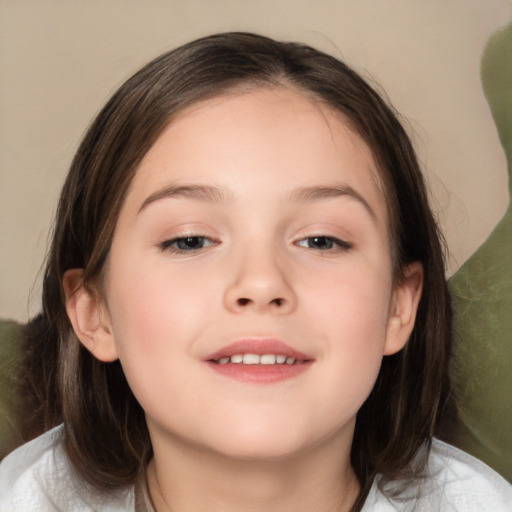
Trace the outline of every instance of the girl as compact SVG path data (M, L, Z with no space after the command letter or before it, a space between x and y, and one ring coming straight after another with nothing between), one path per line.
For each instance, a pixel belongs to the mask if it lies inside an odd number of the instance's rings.
M25 437L47 432L12 453L0 466L1 511L42 510L271 511L508 510L512 497L509 485L481 462L433 438L440 430L448 402L451 310L444 274L442 247L414 151L395 114L355 72L334 58L301 44L276 42L253 34L230 33L199 39L151 62L123 85L96 118L77 153L62 192L44 282L43 313L29 324L24 365Z

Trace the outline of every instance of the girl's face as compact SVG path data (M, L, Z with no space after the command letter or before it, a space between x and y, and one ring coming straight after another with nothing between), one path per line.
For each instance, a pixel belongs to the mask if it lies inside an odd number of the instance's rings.
M164 131L141 163L119 215L105 276L105 300L101 315L103 330L89 349L104 361L119 357L129 383L145 412L153 444L174 443L191 445L233 457L252 458L279 458L330 442L350 449L356 413L372 389L384 355L400 350L410 334L421 285L421 270L413 266L399 288L393 288L386 202L372 155L360 137L332 110L288 89L259 89L201 102L181 113Z

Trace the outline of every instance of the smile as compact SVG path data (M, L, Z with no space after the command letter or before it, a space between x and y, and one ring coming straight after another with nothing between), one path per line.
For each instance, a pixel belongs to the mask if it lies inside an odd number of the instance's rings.
M288 357L285 355L265 354L261 355L249 353L244 354L236 354L229 357L226 356L213 361L221 365L231 363L237 364L254 365L294 365L304 362L293 357Z
M295 349L279 340L267 338L250 338L238 341L226 346L205 358L205 363L219 375L244 383L257 384L272 384L298 376L310 368L315 361L312 357Z

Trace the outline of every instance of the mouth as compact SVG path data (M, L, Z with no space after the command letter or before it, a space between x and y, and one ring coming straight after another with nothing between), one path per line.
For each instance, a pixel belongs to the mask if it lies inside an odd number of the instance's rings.
M278 340L272 339L245 339L227 346L206 357L205 361L213 370L222 375L243 382L268 384L277 382L297 376L310 368L314 360L311 356L298 351Z
M211 362L223 365L229 363L247 365L291 365L300 364L305 361L301 360L281 354L262 354L262 355L250 353L246 353L244 354L237 354L230 356L225 356Z

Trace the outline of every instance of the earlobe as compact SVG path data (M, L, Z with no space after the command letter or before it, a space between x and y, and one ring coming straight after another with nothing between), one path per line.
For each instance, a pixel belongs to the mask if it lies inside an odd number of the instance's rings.
M88 289L83 282L83 269L71 269L64 274L63 285L66 301L66 311L76 335L82 344L99 360L105 362L111 362L118 359L117 349L108 314L103 301L98 294Z
M393 295L388 322L386 341L384 349L384 355L391 355L401 350L406 344L413 330L417 311L421 296L423 284L423 268L420 262L414 262L408 266L404 273L404 277L394 290Z

